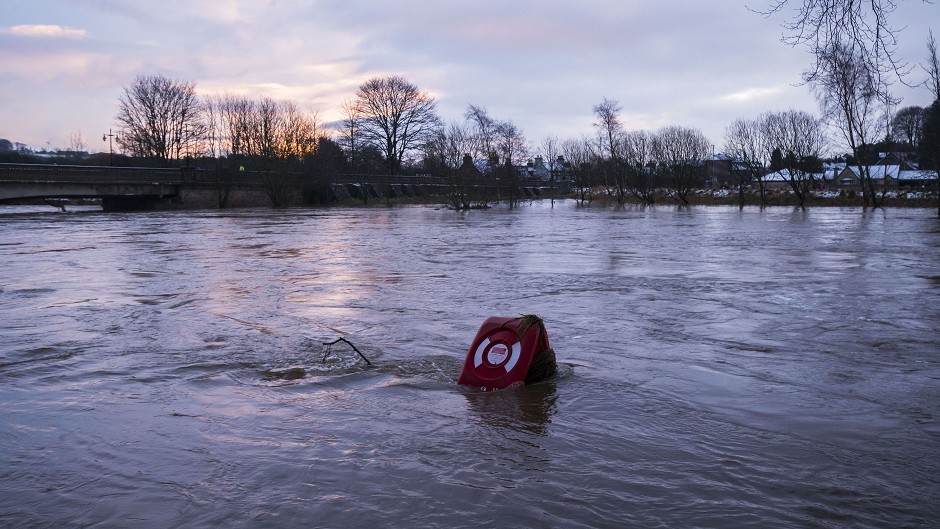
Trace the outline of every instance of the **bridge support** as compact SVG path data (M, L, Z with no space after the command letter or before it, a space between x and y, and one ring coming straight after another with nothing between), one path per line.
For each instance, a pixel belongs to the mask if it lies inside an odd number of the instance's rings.
M101 198L102 211L142 211L172 209L174 201L170 198L166 197L146 196L106 196Z

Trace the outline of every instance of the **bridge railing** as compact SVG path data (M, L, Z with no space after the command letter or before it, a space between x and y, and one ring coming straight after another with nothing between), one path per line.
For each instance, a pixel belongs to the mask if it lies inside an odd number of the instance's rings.
M178 184L183 182L184 178L182 171L178 168L154 168L93 166L47 165L33 164L0 164L0 181L13 182L52 182L85 183L89 182L102 183L147 183Z
M152 183L170 185L229 185L253 187L261 186L268 177L287 178L299 184L311 176L301 173L292 173L285 175L257 171L209 170L190 167L178 168L156 168L31 164L10 164L0 163L0 182L44 183L96 183L107 184L122 183L133 184ZM486 188L506 188L508 183L485 176L469 178L453 178L429 175L389 175L337 174L325 179L333 184L368 184L380 186L416 185L423 186L463 188L467 187ZM520 179L513 183L521 187L546 187L549 183L535 179Z

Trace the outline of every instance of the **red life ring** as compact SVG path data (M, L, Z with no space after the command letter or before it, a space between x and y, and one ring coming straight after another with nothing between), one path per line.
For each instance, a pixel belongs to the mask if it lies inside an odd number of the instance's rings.
M549 347L546 333L541 325L529 326L520 337L519 328L520 318L507 318L491 317L486 320L480 328L468 351L458 383L490 390L504 388L516 382L523 383L536 352Z

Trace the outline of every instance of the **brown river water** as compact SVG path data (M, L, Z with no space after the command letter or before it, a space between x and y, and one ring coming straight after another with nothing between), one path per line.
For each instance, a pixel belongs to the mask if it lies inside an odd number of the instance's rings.
M886 210L701 207L585 208L563 201L463 213L430 207L112 213L0 207L0 528L568 527L940 527L940 223L931 209ZM558 377L536 385L487 393L455 384L474 333L488 316L541 315L560 364ZM327 353L323 343L344 336L375 364L370 367L341 342Z

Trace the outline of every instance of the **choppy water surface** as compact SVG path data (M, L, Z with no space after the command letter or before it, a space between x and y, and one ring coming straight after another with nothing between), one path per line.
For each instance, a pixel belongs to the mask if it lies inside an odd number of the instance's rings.
M0 211L0 526L11 527L928 527L940 524L940 224L929 210L752 209L718 208L580 209L570 202L464 213L429 208L133 213ZM483 394L455 385L467 347L486 316L540 313L562 366L558 379L524 388ZM343 336L355 344L376 364L370 368L341 343L327 357L322 343Z

